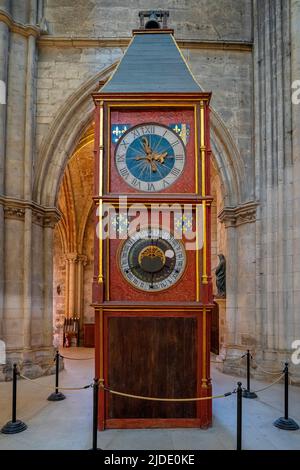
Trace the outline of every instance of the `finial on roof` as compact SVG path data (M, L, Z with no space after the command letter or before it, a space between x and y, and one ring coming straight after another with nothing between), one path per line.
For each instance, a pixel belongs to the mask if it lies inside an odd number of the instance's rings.
M140 29L165 29L168 27L167 24L167 20L169 16L169 11L163 10L150 10L146 11L141 11L139 12L140 24ZM146 22L145 23L145 18L148 18Z

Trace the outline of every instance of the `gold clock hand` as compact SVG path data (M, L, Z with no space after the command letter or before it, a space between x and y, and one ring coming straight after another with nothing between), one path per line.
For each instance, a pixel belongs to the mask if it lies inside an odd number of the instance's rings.
M154 161L153 160L152 158L150 164L151 162L151 169L154 173L155 172L157 171L157 167Z
M158 153L154 153L153 156L154 160L158 161L162 164L163 164L165 159L168 155L167 156L167 152L165 152L160 154Z
M147 155L152 154L152 151L149 145L148 141L146 137L142 137L143 146L145 151Z

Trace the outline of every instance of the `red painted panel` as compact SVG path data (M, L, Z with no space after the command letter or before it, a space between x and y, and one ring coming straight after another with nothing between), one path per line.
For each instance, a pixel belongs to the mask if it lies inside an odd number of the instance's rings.
M186 269L182 276L176 284L164 291L158 291L153 293L145 292L135 288L125 280L120 270L118 262L119 258L119 250L124 240L112 239L109 243L110 251L109 249L110 283L110 300L115 300L144 301L154 301L158 302L163 301L196 301L196 250L186 250ZM185 244L187 240L184 238L181 240L186 248ZM170 230L173 231L172 217ZM160 218L160 225L162 225L162 215ZM201 263L201 250L199 256Z
M186 163L184 172L177 181L163 192L164 194L173 193L195 193L195 136L194 109L178 108L154 108L146 110L142 109L112 110L110 121L111 124L131 124L132 126L148 122L155 122L169 126L174 123L184 123L190 125L190 136L186 148ZM123 181L115 167L114 154L116 145L111 142L110 163L108 179L110 180L110 192L119 194L122 193L135 193L140 192L129 186ZM109 134L112 131L108 129Z

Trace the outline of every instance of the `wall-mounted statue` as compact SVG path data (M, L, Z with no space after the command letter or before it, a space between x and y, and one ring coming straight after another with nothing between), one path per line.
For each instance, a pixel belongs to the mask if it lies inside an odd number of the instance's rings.
M218 255L219 259L219 263L215 270L216 276L217 296L220 297L225 297L226 295L226 262L225 257L222 253Z

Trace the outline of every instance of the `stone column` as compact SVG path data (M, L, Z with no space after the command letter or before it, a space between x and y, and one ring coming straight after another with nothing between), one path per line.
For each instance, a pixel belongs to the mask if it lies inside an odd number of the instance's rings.
M3 206L0 201L0 338L3 338L3 324L4 320L3 318L4 314L3 310L4 294L4 258L5 254L4 247L4 215ZM9 31L7 25L3 22L0 21L0 79L5 85L5 92L7 87L8 54L9 44ZM5 103L0 103L0 195L4 193L4 180L5 158L5 144L6 122L6 112L7 108L6 101L6 95L5 98ZM8 7L8 1L2 2L0 4L0 8Z
M77 294L76 309L77 315L79 318L80 325L80 329L81 333L83 332L84 316L83 306L84 294L84 267L86 266L87 262L87 257L88 256L80 254L82 255L78 255L77 272Z
M68 287L67 291L68 293L68 299L67 306L68 310L66 312L66 317L72 317L76 314L77 317L77 312L75 311L76 301L77 281L76 270L76 266L78 261L78 257L77 253L68 253L66 256L67 264L68 264L66 284Z
M30 349L31 345L31 317L32 313L31 308L32 282L32 212L30 208L25 208L24 227L24 247L23 258L24 268L23 291L23 302L24 306L23 323L24 345L24 349Z
M290 335L290 342L295 339L300 339L300 320L299 316L300 294L300 104L292 103L292 121L293 125L292 132L292 146L293 164L294 168L293 175L294 180L293 183L293 274L293 319L291 323L295 326ZM291 0L291 84L300 80L300 0ZM299 369L299 366L294 368Z
M291 151L292 139L299 140L296 123L300 116L291 117L291 75L290 42L295 45L299 55L299 0L264 0L254 0L254 84L255 136L256 199L260 201L259 218L256 233L256 332L260 346L259 361L266 361L265 367L277 368L282 361L288 358L296 324L293 309L293 298L295 298L295 288L300 279L295 272L300 273L300 269L295 267L299 257L295 245L295 229L299 220L299 168L296 163L300 152L298 145L293 156ZM294 41L293 36L293 23L296 27Z
M228 334L227 329L228 328L226 316L226 298L215 298L214 301L218 304L219 318L219 354L218 359L223 360L226 358L226 338L228 338Z
M226 303L222 305L223 309L226 305L226 312L222 312L225 318L224 335L224 346L221 357L225 358L224 371L229 372L235 370L239 363L231 360L239 357L247 348L252 349L257 347L257 340L255 334L255 291L256 283L255 256L256 218L257 202L250 201L233 208L224 208L218 216L221 222L225 224L227 234L226 283ZM215 300L219 303L219 299Z
M44 229L44 242L43 246L44 252L44 300L43 323L43 335L44 339L43 342L45 347L52 347L53 341L53 285L52 287L53 279L53 233L55 221L50 217L46 219Z

